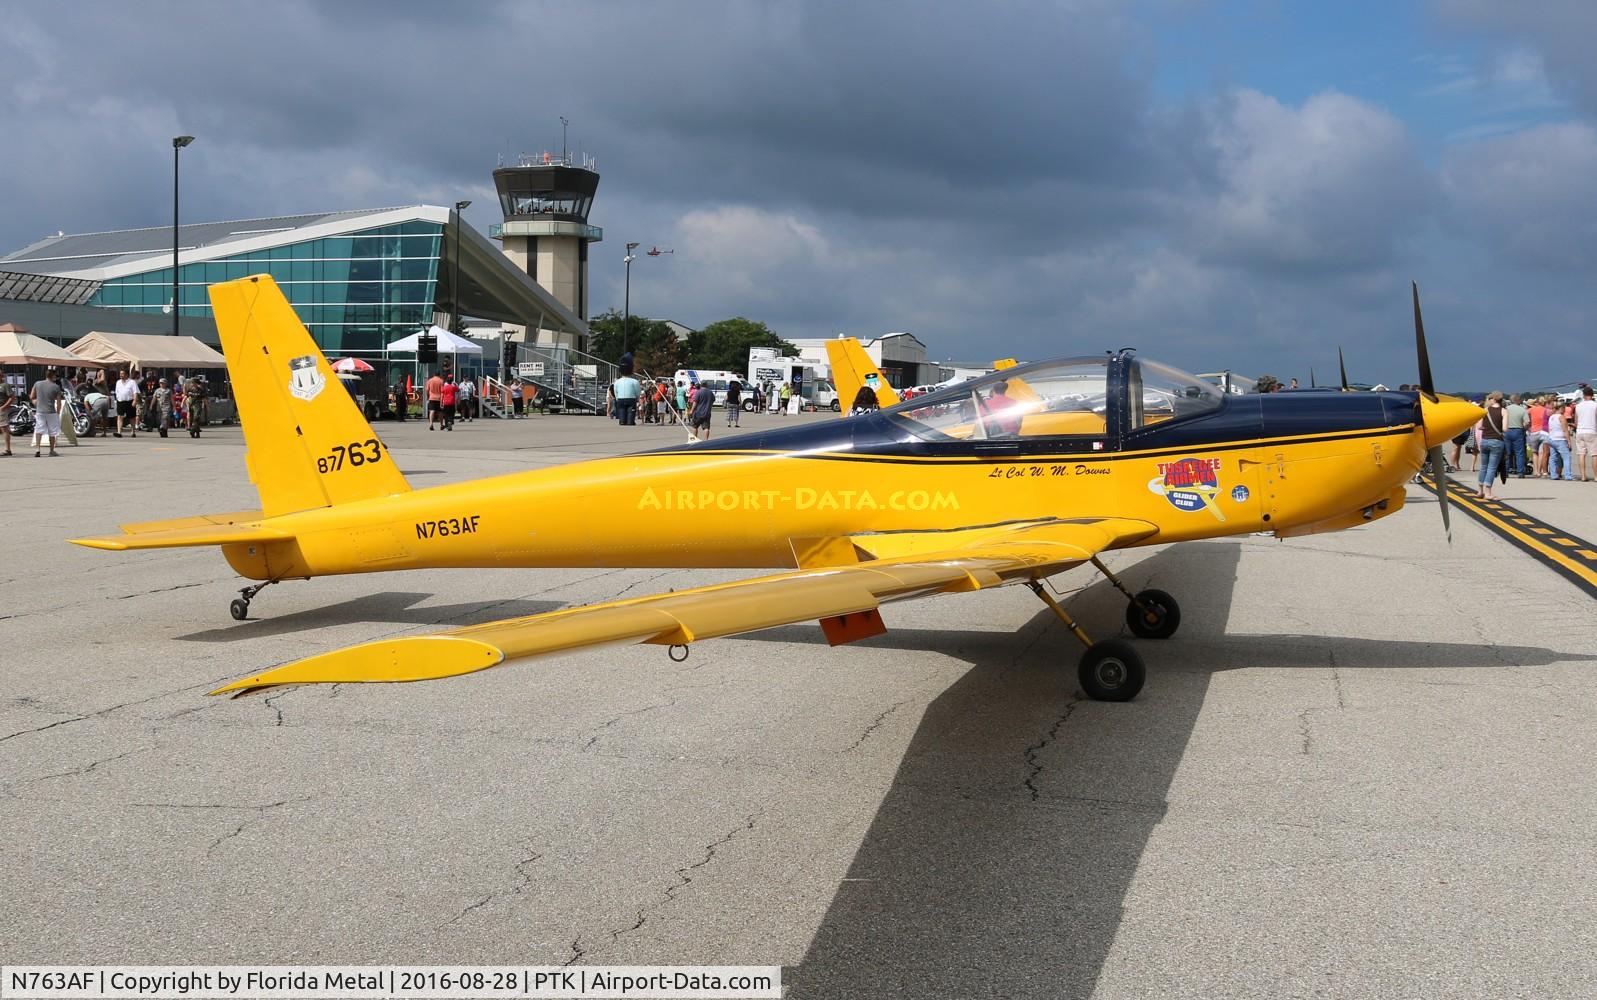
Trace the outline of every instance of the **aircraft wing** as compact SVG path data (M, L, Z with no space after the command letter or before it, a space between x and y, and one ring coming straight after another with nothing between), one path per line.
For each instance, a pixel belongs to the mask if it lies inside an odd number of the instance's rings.
M1150 522L1118 518L1029 522L947 532L902 532L854 536L804 548L812 554L810 567L774 575L651 596L584 606L427 635L381 640L307 658L229 684L211 693L243 692L268 686L311 683L394 682L434 679L475 672L509 661L616 643L682 644L816 619L831 620L876 609L883 602L938 593L971 591L1048 576L1087 560L1100 551L1147 538L1158 531Z

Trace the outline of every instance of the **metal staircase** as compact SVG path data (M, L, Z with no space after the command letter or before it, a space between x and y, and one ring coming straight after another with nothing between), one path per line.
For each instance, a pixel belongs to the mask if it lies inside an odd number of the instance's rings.
M509 387L498 379L485 375L481 381L482 389L479 397L482 415L502 419L511 416L507 401L510 397Z
M603 413L607 389L617 376L617 366L603 359L567 347L523 345L518 349L521 357L515 373L525 382L538 387L540 404L552 410L580 410L592 413Z

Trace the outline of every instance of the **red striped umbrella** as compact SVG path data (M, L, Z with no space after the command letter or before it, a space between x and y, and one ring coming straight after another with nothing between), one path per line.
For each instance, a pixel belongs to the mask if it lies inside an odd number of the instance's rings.
M331 366L335 372L344 373L361 373L374 371L374 367L358 358L350 357L333 362Z

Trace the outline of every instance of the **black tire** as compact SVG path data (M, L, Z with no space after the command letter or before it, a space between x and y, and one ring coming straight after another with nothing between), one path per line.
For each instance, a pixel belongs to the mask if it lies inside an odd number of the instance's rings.
M239 621L247 620L249 604L241 598L236 598L231 601L229 608L232 618Z
M1181 622L1180 606L1171 595L1159 589L1145 589L1135 596L1154 613L1154 619L1150 621L1148 616L1138 609L1137 603L1127 603L1125 615L1127 626L1137 637L1152 639L1167 639L1176 632Z
M1125 641L1111 639L1096 642L1083 654L1078 667L1078 680L1083 691L1093 700L1115 702L1129 701L1141 691L1145 678L1145 669L1139 654Z
M840 399L834 398L830 404L830 408L832 412L836 413L841 411Z
M750 413L756 412L755 404L752 399L742 401L741 406L743 412Z

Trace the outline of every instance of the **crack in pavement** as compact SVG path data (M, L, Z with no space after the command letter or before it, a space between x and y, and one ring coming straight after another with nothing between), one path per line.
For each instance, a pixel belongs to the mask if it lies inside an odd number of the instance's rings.
M610 931L611 943L615 943L623 936L642 928L647 922L651 913L675 902L679 892L695 881L690 873L705 868L717 855L717 849L729 843L739 834L753 829L759 817L763 815L762 811L751 814L740 824L734 827L721 837L704 847L705 857L693 864L675 869L679 882L665 888L662 898L651 905L638 908L636 921L630 926Z
M645 706L639 709L619 714L590 731L589 739L580 747L584 751L590 750L598 741L603 731L615 725L624 719L643 714L650 711L673 706L677 703L677 699L673 697L669 701Z
M41 727L14 732L0 737L0 744L22 736L46 731L51 729L100 717L121 709L140 705L166 697L202 688L212 688L228 679L224 677L219 679L161 692L141 699L120 703L98 711L56 721Z
M436 926L435 930L454 924L470 913L505 895L521 895L533 882L533 875L527 870L534 864L543 858L543 854L533 849L530 842L522 841L522 847L528 852L527 856L515 864L514 870L519 879L518 883L505 892L492 892L461 910L456 916Z
M280 691L274 694L268 695L262 700L263 707L271 709L275 712L275 727L282 727L284 724L284 716L281 708L275 704L276 700L289 693L290 689Z
M252 807L255 815L238 824L231 832L225 834L213 841L207 849L206 854L208 857L215 852L221 844L240 835L248 827L264 819L267 812L287 805L307 802L317 798L313 795L280 800L280 801Z
M1030 794L1030 800L1034 802L1040 800L1041 794L1035 783L1035 779L1046 769L1040 759L1039 753L1053 742L1064 725L1082 701L1079 697L1068 702L1063 713L1053 724L1039 742L1026 748L1024 758L1030 771L1023 784Z
M1312 748L1312 738L1309 723L1309 714L1314 709L1306 708L1297 714L1299 736L1301 740L1301 746L1300 751L1302 755L1310 755Z
M618 600L631 591L639 587L657 580L674 572L679 572L679 570L666 570L654 574L644 579L638 580L628 585L612 597L605 599L608 601L613 601Z
M43 775L14 782L8 782L4 786L9 793L10 789L34 784L49 780L90 774L102 765L156 749L153 747L140 747L95 760L85 766L66 771Z
M585 956L586 952L581 947L581 938L580 935L572 940L571 944L572 956L562 963L561 967L568 967L574 964Z
M1338 709L1345 710L1347 706L1344 693L1343 682L1337 661L1334 647L1328 647L1328 651Z
M126 600L138 597L204 586L217 581L203 581L201 582L180 584L173 586L138 592L131 594L120 595L115 599Z
M900 708L909 703L910 699L905 699L894 704L881 713L868 725L860 736L849 746L843 749L840 753L850 753L860 748L873 733L882 726L886 719Z

